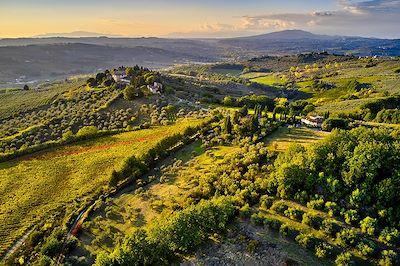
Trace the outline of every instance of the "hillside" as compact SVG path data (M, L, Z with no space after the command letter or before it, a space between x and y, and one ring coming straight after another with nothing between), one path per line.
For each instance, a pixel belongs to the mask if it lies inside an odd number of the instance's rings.
M400 239L397 190L399 185L398 167L399 147L399 59L390 57L357 57L315 52L294 55L257 57L247 60L209 64L183 64L162 72L139 66L110 68L90 76L55 82L35 90L4 90L0 99L5 102L0 119L0 148L1 232L0 253L6 264L47 265L62 263L69 265L109 265L212 264L221 261L229 265L236 263L262 265L288 264L295 265L397 265ZM322 129L301 126L301 119L318 115L323 118Z
M318 35L303 31L293 30L277 32L256 36L222 39L190 39L146 38L130 38L84 37L80 38L62 37L6 39L0 39L0 87L21 87L26 83L34 83L38 81L53 80L67 77L71 75L95 73L98 69L106 69L116 65L127 65L138 64L154 68L166 68L181 63L195 62L208 63L243 58L247 59L267 55L282 55L326 51L337 54L349 54L359 56L399 56L400 40L365 38L355 37Z

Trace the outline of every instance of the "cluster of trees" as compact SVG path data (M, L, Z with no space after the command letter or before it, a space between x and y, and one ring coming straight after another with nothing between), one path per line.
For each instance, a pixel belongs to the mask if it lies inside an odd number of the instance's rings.
M351 262L354 258L346 250L355 249L357 253L383 265L396 265L398 258L396 251L400 243L400 213L397 207L400 203L396 193L400 188L400 177L398 172L400 151L399 140L400 132L383 129L374 129L359 128L349 131L335 131L325 140L308 149L301 146L294 146L277 156L262 143L251 144L251 139L241 139L241 151L225 158L223 162L217 166L212 174L198 179L198 186L191 196L195 200L211 198L216 195L231 196L242 217L251 216L250 206L259 203L261 208L270 209L284 216L324 232L337 247L333 247L313 236L306 236L297 229L259 214L253 215L252 220L280 230L283 236L288 236L304 247L312 249L320 257L326 256L336 260L339 265L343 261ZM281 198L296 201L312 209L326 212L332 219L323 218L317 214L273 202ZM348 225L340 227L338 220Z
M140 98L149 93L147 86L152 84L155 82L160 82L160 76L158 72L151 71L146 68L140 68L136 66L132 68L130 67L126 68L126 72L128 76L131 81L129 85L124 88L123 93L124 99L129 100L133 100L136 98Z
M368 121L373 121L389 123L399 123L398 110L400 107L400 98L399 94L394 96L391 96L363 104L360 108L361 110L358 116L362 119Z
M378 225L382 227L389 226L399 226L400 218L400 212L396 207L400 202L395 196L400 184L399 176L396 170L399 164L398 158L400 151L398 144L399 138L399 132L393 132L383 129L370 130L365 128L359 128L348 131L334 131L327 139L315 146L312 151L297 146L290 149L278 157L274 164L275 171L272 172L268 190L272 193L284 198L295 199L303 195L320 195L323 199L334 202L343 209L343 219L347 215L353 215L349 220L356 222L368 216L377 219Z
M186 254L193 250L209 237L212 233L224 230L228 222L235 212L232 201L227 197L220 197L212 200L202 201L181 211L166 215L155 221L149 226L147 230L141 229L136 229L130 236L126 237L122 245L118 247L110 254L102 252L97 256L95 265L100 266L123 265L150 265L171 264L177 260L179 254Z
M243 96L237 99L230 96L225 97L222 102L223 105L233 107L239 106L240 107L246 106L249 108L253 108L257 105L261 105L261 108L266 109L271 111L274 109L275 105L274 99L271 98L267 96L263 95L250 94L250 95Z

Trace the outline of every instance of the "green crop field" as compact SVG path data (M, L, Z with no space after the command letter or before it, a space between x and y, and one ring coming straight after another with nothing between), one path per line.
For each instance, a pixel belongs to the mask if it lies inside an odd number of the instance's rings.
M32 89L27 91L19 90L15 90L7 89L7 93L1 89L0 94L0 102L2 103L0 106L0 119L5 118L15 113L27 111L32 109L37 108L50 103L61 93L67 92L78 87L84 83L81 79L77 79L68 83L62 82L54 83L50 85L43 86L40 90Z
M106 185L113 169L119 169L126 158L135 155L141 155L151 148L159 141L165 137L173 134L182 132L186 127L198 125L203 120L197 119L179 121L176 125L158 127L103 137L37 153L0 164L0 233L0 253L2 253L31 226L37 221L45 219L48 212L64 205L79 207L79 201Z
M286 84L287 80L284 75L266 75L268 76L263 76L250 79L250 81L258 83L265 85L274 86L282 86Z

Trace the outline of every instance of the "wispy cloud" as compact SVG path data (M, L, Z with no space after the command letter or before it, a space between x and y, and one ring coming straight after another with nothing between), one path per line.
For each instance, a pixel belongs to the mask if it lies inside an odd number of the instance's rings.
M361 1L337 0L339 8L336 10L316 10L312 12L298 13L271 13L260 15L246 15L236 18L236 23L232 24L209 24L198 29L191 30L192 33L211 34L242 35L288 29L303 29L321 33L351 35L378 36L383 33L387 36L387 32L391 32L394 37L400 37L400 30L398 26L400 23L400 0L377 0Z

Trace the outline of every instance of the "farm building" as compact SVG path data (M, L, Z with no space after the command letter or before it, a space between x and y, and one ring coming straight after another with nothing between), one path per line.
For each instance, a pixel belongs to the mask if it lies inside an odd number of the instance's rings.
M163 89L163 85L160 83L156 82L155 81L153 85L148 85L147 88L148 88L150 92L154 94L161 93Z
M129 84L130 82L130 80L127 74L126 73L126 69L123 67L121 67L117 69L114 69L112 76L115 81L115 82L125 84Z
M301 119L301 123L307 126L312 127L321 127L323 122L325 121L324 117L320 116L308 116L308 117Z

